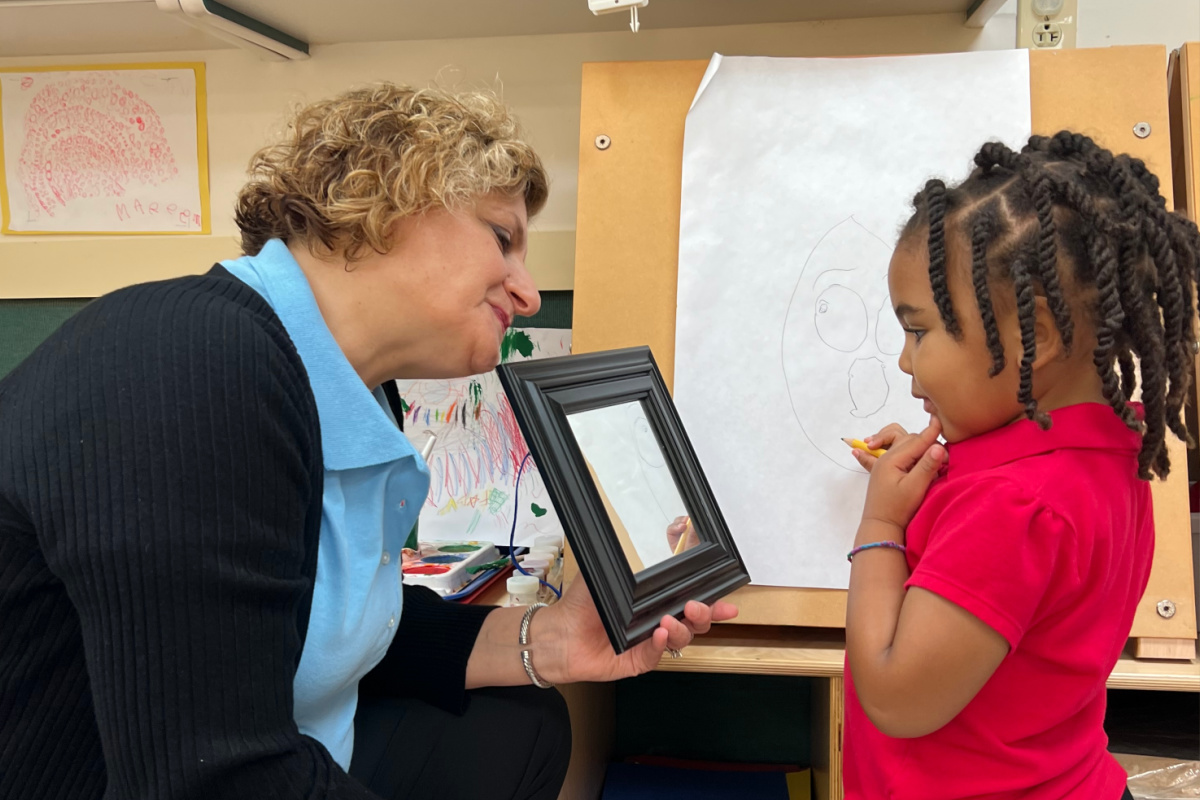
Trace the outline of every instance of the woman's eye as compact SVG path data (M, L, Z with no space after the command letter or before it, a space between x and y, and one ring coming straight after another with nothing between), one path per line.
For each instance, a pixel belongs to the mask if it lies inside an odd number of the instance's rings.
M916 342L920 342L926 332L922 330L913 329L909 328L905 328L905 333L913 335Z
M502 228L493 226L493 230L503 252L507 253L511 246L511 236Z

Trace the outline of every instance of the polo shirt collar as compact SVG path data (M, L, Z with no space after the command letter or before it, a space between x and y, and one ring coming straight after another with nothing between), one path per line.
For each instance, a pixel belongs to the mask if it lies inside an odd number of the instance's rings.
M304 273L283 242L273 238L255 255L223 263L228 270L260 293L272 307L290 336L306 369L318 411L324 464L326 470L345 470L376 465L408 457L417 457L417 453L385 409L386 401L380 387L370 391L348 361L325 323Z
M1116 451L1125 451L1135 456L1141 448L1141 434L1129 429L1108 404L1084 403L1050 411L1051 427L1043 431L1034 421L1023 419L982 435L948 445L947 476L988 469L1025 458L1064 449Z

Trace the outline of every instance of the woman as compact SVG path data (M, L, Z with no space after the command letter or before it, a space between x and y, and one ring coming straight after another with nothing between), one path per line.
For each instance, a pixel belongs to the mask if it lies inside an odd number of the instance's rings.
M382 85L309 106L297 114L283 143L258 153L236 207L246 255L199 276L122 289L87 306L0 384L0 760L0 796L8 798L555 797L565 774L570 737L562 698L532 685L609 680L642 673L735 609L690 603L683 622L666 617L651 639L617 658L581 581L556 605L537 612L457 606L399 581L399 550L428 491L428 470L398 429L381 385L397 378L466 376L497 365L501 338L514 316L535 314L540 299L524 264L528 220L548 196L545 172L505 109L492 99ZM517 635L529 623L530 659L523 661Z

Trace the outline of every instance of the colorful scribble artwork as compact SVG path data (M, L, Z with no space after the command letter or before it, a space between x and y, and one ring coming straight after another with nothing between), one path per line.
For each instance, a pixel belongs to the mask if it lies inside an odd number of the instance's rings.
M199 76L195 69L121 69L0 73L0 120L3 126L3 141L5 233L128 233L201 232L205 228L203 170L197 103Z
M544 483L532 458L526 462L518 490L516 476L528 450L507 398L494 372L461 379L398 381L406 434L417 449L421 449L431 432L438 436L428 461L431 474L431 490L420 516L421 539L468 539L489 541L507 546L516 512L515 544L528 544L536 534L563 532ZM570 331L557 329L513 329L507 332L500 351L505 362L566 355L570 353Z

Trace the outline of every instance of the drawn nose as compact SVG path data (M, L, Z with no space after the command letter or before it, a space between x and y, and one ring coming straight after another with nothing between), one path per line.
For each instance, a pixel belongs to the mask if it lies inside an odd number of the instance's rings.
M853 407L851 411L852 415L858 418L870 417L881 409L887 401L889 390L883 362L875 357L856 359L851 365L849 372L849 391Z

